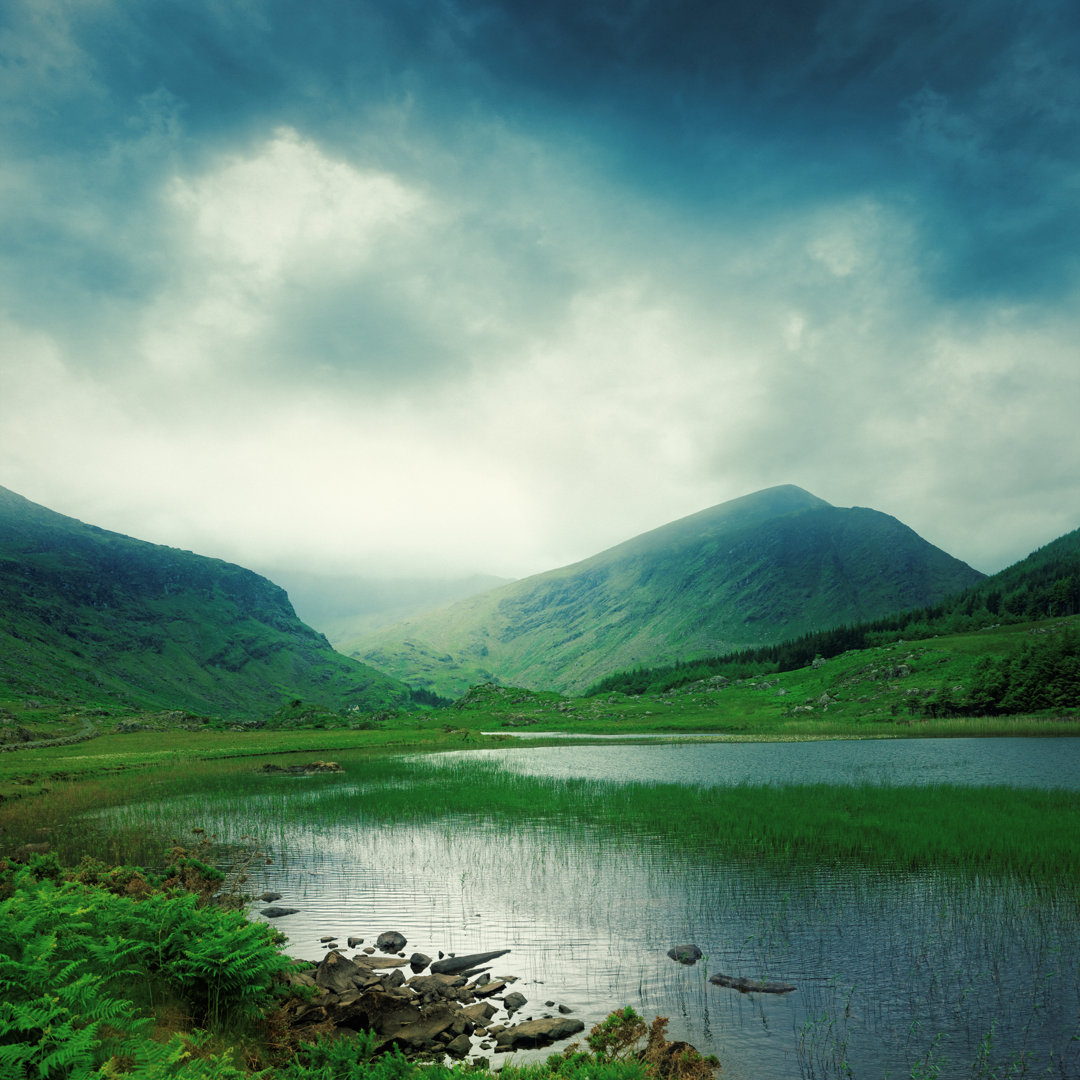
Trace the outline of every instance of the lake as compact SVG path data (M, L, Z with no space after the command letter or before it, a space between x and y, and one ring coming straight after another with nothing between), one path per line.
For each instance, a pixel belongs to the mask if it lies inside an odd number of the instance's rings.
M197 821L226 837L260 820L274 863L259 867L253 887L273 889L300 912L276 921L293 955L316 959L323 935L362 936L370 943L385 929L403 932L410 952L513 950L495 965L495 974L514 974L529 1004L515 1019L542 1015L563 1004L590 1026L621 1005L672 1018L669 1033L719 1057L728 1080L1039 1075L1080 1076L1080 925L1075 888L1049 888L998 875L896 872L837 866L807 868L715 858L636 831L528 819L488 820L482 800L459 813L388 823L362 808L378 797L378 778L357 780L342 777L264 778L243 794L244 823L238 822L236 805L201 795L157 807L163 821ZM989 739L760 744L734 743L521 747L424 758L415 762L417 791L427 775L474 760L528 775L586 777L598 786L657 779L684 784L689 799L697 785L830 780L920 785L941 782L1080 787L1080 739ZM744 994L707 982L716 973L790 981L797 991L784 995ZM674 963L665 952L682 942L698 944L707 958L692 967ZM396 774L392 784L408 789L410 779Z

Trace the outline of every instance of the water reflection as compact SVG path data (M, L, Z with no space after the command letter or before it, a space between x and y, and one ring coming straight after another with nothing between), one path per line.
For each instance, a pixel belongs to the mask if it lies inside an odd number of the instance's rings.
M568 1007L589 1026L622 1005L671 1018L670 1033L720 1057L727 1080L940 1076L943 1080L1023 1074L1080 1077L1080 923L1075 889L1053 891L1011 880L829 868L756 867L680 849L635 832L629 820L617 834L578 823L485 820L482 812L390 825L366 817L360 796L380 787L375 777L362 783L325 777L311 783L260 776L252 787L139 808L168 830L196 821L229 843L254 828L269 839L273 864L259 867L254 889L272 889L300 912L277 921L294 956L317 958L324 935L375 937L396 929L408 939L407 951L466 953L509 947L494 973L516 975L529 1004L517 1018L544 1015L548 1000ZM526 773L620 779L734 776L759 781L771 776L811 780L815 755L827 748L836 766L824 780L882 774L896 783L937 772L946 753L950 780L1057 776L1040 752L1066 762L1079 740L985 740L978 749L950 739L917 746L878 743L841 745L791 744L521 748L498 752L497 761ZM786 996L743 994L707 983L713 973L789 981L799 988ZM684 941L699 944L707 959L691 968L672 962L665 952ZM880 758L858 757L862 746L899 748L909 756L906 772ZM727 755L688 765L702 751ZM394 773L395 787L411 783Z
M1055 1062L1068 1075L1080 1075L1077 1034L1080 933L1074 911L1020 883L976 881L962 885L935 875L896 875L854 870L768 871L674 855L655 841L543 826L503 827L461 820L423 825L366 827L362 822L290 829L283 857L260 873L259 886L276 890L301 912L276 923L290 936L289 951L308 958L318 956L322 935L359 935L371 942L382 930L397 929L409 940L408 950L470 952L510 946L512 953L496 963L496 974L515 974L530 1004L520 1017L540 1016L548 1000L570 1007L589 1026L622 1004L671 1018L671 1034L721 1058L726 1078L738 1079L904 1075L929 1053L941 1077L969 1077L984 1037L992 1031L998 1064L1024 1058L1033 1072ZM712 972L791 981L799 990L790 995L747 995L708 984ZM707 959L691 968L674 963L664 954L683 941L699 944Z
M831 783L1004 785L1080 790L1080 738L1023 738L979 739L834 740L814 742L771 743L686 741L662 745L567 745L468 751L438 755L448 764L463 757L491 760L524 775L604 780L676 783L711 786L745 783Z

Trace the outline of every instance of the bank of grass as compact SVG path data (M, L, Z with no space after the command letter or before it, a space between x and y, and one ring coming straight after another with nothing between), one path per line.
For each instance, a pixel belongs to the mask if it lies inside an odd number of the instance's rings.
M1080 792L995 787L794 784L696 788L673 784L619 784L520 776L485 761L462 759L442 764L425 757L342 749L335 757L346 773L305 777L303 800L289 798L296 790L296 778L261 772L262 759L234 758L99 777L17 805L0 807L0 818L10 842L47 842L66 859L77 859L91 844L94 855L112 861L145 861L182 827L199 824L233 842L246 835L285 837L293 824L318 829L340 821L375 823L496 820L508 828L545 823L562 830L599 830L618 843L649 836L679 851L760 863L865 867L898 872L937 870L963 874L1011 875L1042 881L1080 880ZM310 760L306 754L275 759L286 762Z

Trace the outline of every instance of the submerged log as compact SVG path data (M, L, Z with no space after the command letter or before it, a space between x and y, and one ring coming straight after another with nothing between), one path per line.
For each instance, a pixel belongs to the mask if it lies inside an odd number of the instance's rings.
M757 980L739 977L733 977L720 974L715 974L710 977L709 982L722 987L732 988L744 993L751 993L755 992L779 994L794 991L796 987L790 984L782 982Z

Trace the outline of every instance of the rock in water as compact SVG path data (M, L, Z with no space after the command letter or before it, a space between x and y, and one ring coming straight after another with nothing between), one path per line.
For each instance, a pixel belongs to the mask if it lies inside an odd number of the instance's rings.
M777 981L764 981L716 974L710 977L709 982L722 987L733 988L744 993L751 993L755 992L779 994L794 991L796 987L789 984Z
M492 960L507 954L512 950L504 949L496 951L468 955L460 957L449 957L445 959L440 959L431 965L431 971L435 974L457 974L487 963Z
M271 903L280 899L281 899L281 894L274 891L265 891L257 896L257 899L267 903Z
M509 1013L517 1011L527 1003L527 999L519 992L514 992L504 997L503 1002L504 1006Z
M266 918L271 919L278 918L296 913L298 913L300 909L285 907L271 906L260 911L260 914Z
M396 953L403 949L407 943L406 938L398 932L385 932L380 934L376 941L376 947L380 950L387 953Z
M703 953L696 944L683 944L676 946L669 950L666 955L670 958L684 964L691 965L703 957Z

